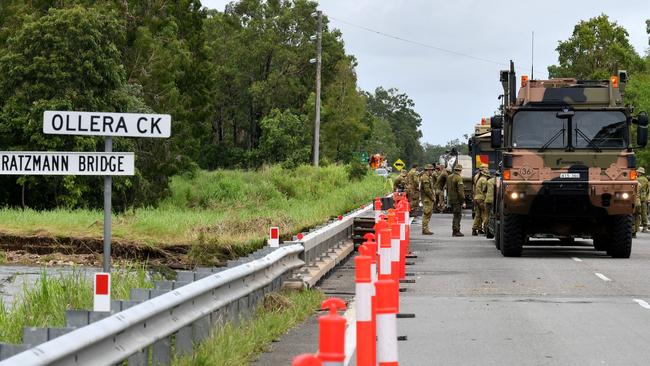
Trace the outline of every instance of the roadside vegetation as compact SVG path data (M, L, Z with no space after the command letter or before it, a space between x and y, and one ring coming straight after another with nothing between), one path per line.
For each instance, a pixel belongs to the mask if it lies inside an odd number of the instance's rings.
M171 195L155 208L136 208L115 215L113 219L113 236L115 240L153 246L186 245L200 262L210 261L213 256L234 256L246 253L262 245L268 234L268 227L279 225L283 235L299 232L359 206L391 190L386 180L371 174L364 168L365 174L357 174L356 170L345 166L331 165L323 167L300 166L294 169L286 169L279 166L266 167L258 171L233 171L219 170L211 172L204 171L173 177L171 184ZM23 236L68 237L101 239L103 227L101 210L78 209L74 210L59 209L48 211L43 211L2 208L0 212L0 232Z
M193 356L175 360L173 365L182 366L190 365L203 366L236 366L249 364L274 341L293 327L301 323L319 307L324 295L321 292L310 290L295 292L287 292L271 295L266 297L263 304L258 310L254 318L246 321L236 327L230 324L217 328L211 336L197 347Z
M23 327L61 327L65 325L65 311L69 309L92 309L93 302L92 289L92 280L87 273L75 268L72 272L50 275L43 271L35 286L24 287L22 295L13 302L11 306L6 306L0 299L0 342L21 343ZM111 293L114 299L129 299L131 288L153 288L153 280L146 270L144 265L128 265L120 268L115 268L112 274Z

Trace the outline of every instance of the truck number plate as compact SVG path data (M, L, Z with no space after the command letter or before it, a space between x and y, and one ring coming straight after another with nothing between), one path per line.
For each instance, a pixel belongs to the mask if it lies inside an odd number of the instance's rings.
M560 178L565 179L570 179L575 178L579 179L580 177L580 173L560 173Z

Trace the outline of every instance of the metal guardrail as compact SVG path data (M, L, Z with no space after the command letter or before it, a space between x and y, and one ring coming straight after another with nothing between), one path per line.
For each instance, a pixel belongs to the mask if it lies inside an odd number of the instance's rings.
M283 274L301 266L304 262L297 257L303 250L302 245L290 245L279 248L263 258L214 274L176 289L84 327L78 329L21 353L0 363L1 366L18 365L108 365L118 363L129 358L129 365L148 364L148 354L142 357L142 350L175 333L176 351L181 353L192 347L192 332L198 331L192 328L207 328L221 319L219 309L245 296L270 284Z
M334 221L324 227L318 228L304 236L302 240L291 242L302 244L305 250L301 257L306 263L312 263L318 260L324 254L348 238L352 237L354 218L364 215L372 211L372 205L368 205L362 209L355 210L345 216L340 220Z
M257 302L268 292L279 290L285 280L289 280L296 268L317 263L322 267L316 276L311 276L308 285L314 284L354 249L350 241L355 218L369 213L373 208L370 206L350 212L339 220L332 221L307 233L300 241L287 242L276 250L266 247L251 255L228 263L228 268L205 268L194 271L179 271L176 281L159 281L154 289L131 289L131 301L114 301L114 313L97 313L80 310L68 311L66 315L66 328L24 328L23 345L0 344L0 357L14 356L0 362L0 366L20 365L111 365L127 360L129 365L169 364L173 353L179 356L191 354L194 344L207 337L214 326L227 320L236 321L243 315L250 315Z

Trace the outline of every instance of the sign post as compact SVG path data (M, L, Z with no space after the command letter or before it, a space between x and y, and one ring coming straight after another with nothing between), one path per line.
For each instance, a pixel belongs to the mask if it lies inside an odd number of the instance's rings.
M103 271L106 273L110 273L111 263L111 249L112 227L112 175L104 175L104 205L103 248ZM112 153L112 137L108 135L105 139L105 153Z
M133 137L168 138L171 134L171 116L167 114L112 113L94 112L44 111L43 133L49 134L105 136L105 154L112 154L112 136ZM106 171L104 175L104 216L103 239L103 269L104 273L110 273L111 261L112 213L112 178L114 174L110 171ZM130 175L134 175L134 169L131 169Z

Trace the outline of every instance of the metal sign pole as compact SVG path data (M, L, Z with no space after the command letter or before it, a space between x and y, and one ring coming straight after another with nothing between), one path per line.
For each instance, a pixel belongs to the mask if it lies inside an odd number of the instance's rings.
M104 227L103 250L103 272L110 273L111 261L111 238L112 232L111 228L112 218L112 176L106 175L104 178ZM112 137L108 135L105 139L105 152L112 152Z

